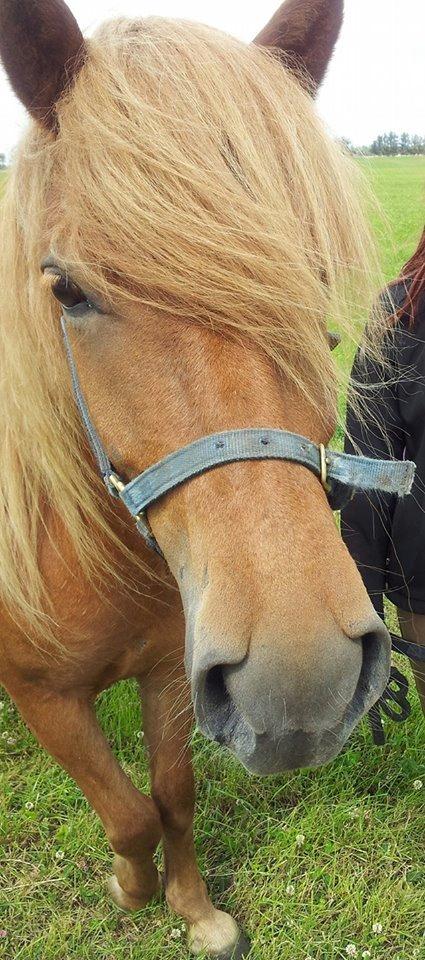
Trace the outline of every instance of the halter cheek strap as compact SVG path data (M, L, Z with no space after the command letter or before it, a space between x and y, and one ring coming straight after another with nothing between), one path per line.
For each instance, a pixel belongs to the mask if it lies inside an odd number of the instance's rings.
M231 463L253 460L280 460L296 463L310 470L321 481L332 509L340 509L353 495L356 489L381 491L403 497L411 491L416 466L412 462L380 460L340 453L315 444L306 438L283 430L273 429L244 429L227 431L203 437L167 456L127 483L114 470L92 421L80 384L65 320L62 316L62 330L75 399L100 473L111 495L120 498L132 516L136 518L138 530L151 548L162 554L148 523L146 511L168 493L195 477L217 467Z
M68 365L70 373L73 393L85 431L93 454L98 466L99 471L109 491L112 496L118 496L117 489L108 481L113 472L113 468L90 416L87 404L83 395L79 379L71 344L68 333L66 317L62 316L61 323L63 337Z

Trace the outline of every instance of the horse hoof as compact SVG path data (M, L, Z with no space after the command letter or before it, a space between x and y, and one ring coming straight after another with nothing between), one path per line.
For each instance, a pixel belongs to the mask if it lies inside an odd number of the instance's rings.
M240 930L233 918L227 914L220 911L214 910L212 915L205 920L193 925L189 931L189 948L193 954L198 955L205 952L208 956L217 960L241 960L249 955L251 947L250 942Z
M134 897L123 890L115 875L114 875L109 878L107 883L108 891L113 900L118 907L126 911L135 912L145 908L152 898L152 896L138 898Z

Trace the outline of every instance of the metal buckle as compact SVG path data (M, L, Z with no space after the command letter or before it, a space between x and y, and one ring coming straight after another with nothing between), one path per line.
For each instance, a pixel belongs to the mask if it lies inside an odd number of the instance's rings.
M114 488L119 494L124 490L126 485L117 474L111 473L108 478L109 482Z
M331 488L327 478L328 468L330 462L326 454L326 449L323 444L319 444L320 464L320 480L322 485L324 489L327 494L329 493Z
M149 523L146 510L142 510L134 518L138 531L144 538L147 543L159 556L163 557L162 551L157 543ZM125 489L126 485L116 473L112 473L107 477L110 484L119 494Z

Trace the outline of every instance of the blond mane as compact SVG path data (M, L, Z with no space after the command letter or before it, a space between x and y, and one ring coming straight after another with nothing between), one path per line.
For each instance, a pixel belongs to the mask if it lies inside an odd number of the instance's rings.
M311 100L291 72L269 53L202 26L159 19L140 21L119 20L106 25L88 45L89 56L75 84L58 109L60 129L56 139L34 123L18 151L2 205L0 275L0 408L2 442L0 448L0 592L5 604L33 627L44 629L49 607L38 566L38 538L46 500L66 525L84 571L98 578L108 569L92 528L115 538L105 516L105 500L87 458L70 391L59 330L57 306L40 280L40 262L49 250L66 263L75 265L87 285L111 300L124 295L158 310L208 324L241 338L253 338L278 364L286 381L294 383L318 409L336 403L338 376L326 339L326 319L353 334L352 312L372 292L374 256L358 199L357 171L324 131Z

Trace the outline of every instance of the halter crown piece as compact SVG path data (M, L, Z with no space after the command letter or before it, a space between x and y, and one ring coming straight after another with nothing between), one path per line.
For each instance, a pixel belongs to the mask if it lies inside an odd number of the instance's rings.
M65 320L62 316L62 329L75 399L94 455L105 484L111 495L121 500L136 520L137 527L149 547L162 556L160 548L150 528L147 517L148 508L165 496L168 492L211 469L233 462L255 460L281 460L300 464L315 474L323 485L332 509L339 510L351 499L356 490L376 490L402 497L410 493L415 473L415 463L408 461L382 460L340 453L316 444L304 437L279 429L243 429L227 431L203 437L167 456L127 483L115 472L92 421L80 384Z

